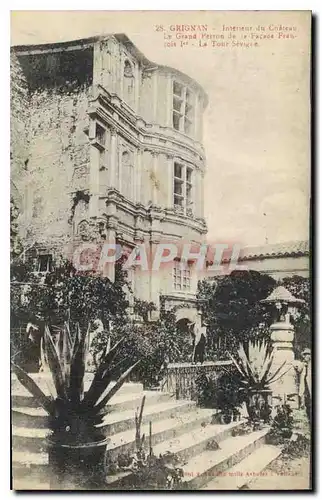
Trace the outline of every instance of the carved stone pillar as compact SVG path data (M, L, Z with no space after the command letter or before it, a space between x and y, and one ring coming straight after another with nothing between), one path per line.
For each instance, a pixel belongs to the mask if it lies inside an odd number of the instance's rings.
M200 217L204 217L204 172L200 171L199 186L199 215Z
M99 151L95 146L91 145L90 148L90 198L89 207L90 217L98 217L99 213L99 180L100 176L99 175Z
M158 153L155 151L151 151L152 161L152 174L151 178L152 186L152 202L155 206L158 202L158 190L157 185L158 185L157 181L158 167Z
M271 325L271 338L273 345L273 352L274 356L271 371L273 373L285 363L279 374L286 372L285 375L271 385L273 396L282 398L282 401L289 396L292 395L288 402L293 408L298 408L299 403L298 396L298 389L296 381L296 372L294 366L294 351L293 347L294 335L294 327L290 323L282 322L278 322Z
M107 225L106 236L106 244L114 247L114 251L111 246L111 249L108 254L112 255L116 253L116 231L117 221L112 218L111 217ZM102 270L104 277L108 277L112 283L115 281L115 267L116 261L112 262L106 262Z
M171 154L167 154L166 159L167 157L167 207L172 209L173 205L173 166L174 156Z
M299 402L298 394L297 377L294 360L294 350L293 346L294 336L294 328L290 321L290 317L294 315L297 309L304 301L293 296L287 289L282 286L278 286L268 297L260 302L273 305L278 313L278 320L270 326L271 334L271 338L273 345L273 364L271 368L271 374L275 373L278 368L285 364L278 375L284 375L271 384L273 396L281 398L282 403L286 398L292 407L298 408Z
M111 130L110 152L109 171L109 187L113 187L118 189L117 180L118 157L117 152L117 132L116 128L112 127Z
M142 200L141 190L142 174L142 161L143 149L140 147L137 151L135 166L135 201L137 202L141 202Z

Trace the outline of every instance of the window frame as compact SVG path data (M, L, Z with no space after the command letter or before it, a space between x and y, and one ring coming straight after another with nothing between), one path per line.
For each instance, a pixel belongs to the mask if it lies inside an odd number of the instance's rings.
M48 273L52 271L53 269L53 255L49 253L45 253L43 254L39 254L37 258L37 273ZM41 269L41 259L43 258L46 257L47 259L46 270Z
M180 207L182 212L186 215L189 209L193 210L194 203L193 196L194 167L190 165L185 162L178 159L174 159L173 166L173 198L172 200L174 208ZM176 176L176 167L180 165L181 171L181 177ZM181 186L181 193L176 188L176 184ZM176 200L181 200L181 203L176 203Z
M192 265L188 263L183 267L180 266L183 264L180 260L176 259L173 266L172 273L172 285L174 292L190 293L192 289Z
M196 105L195 96L194 92L190 88L190 87L182 83L176 79L172 79L172 127L173 129L190 136L194 134L195 118L195 111ZM176 86L181 87L180 94L174 90ZM174 116L178 121L178 127L175 126ZM189 116L188 113L192 113Z

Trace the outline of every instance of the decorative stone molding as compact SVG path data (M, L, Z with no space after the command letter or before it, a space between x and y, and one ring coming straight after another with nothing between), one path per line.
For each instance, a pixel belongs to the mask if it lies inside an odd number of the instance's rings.
M116 230L118 228L118 224L119 218L111 215L110 217L109 215L107 221L106 226L107 230Z
M115 136L114 137L118 135L118 131L116 127L114 126L110 126L110 128L109 128L111 136Z

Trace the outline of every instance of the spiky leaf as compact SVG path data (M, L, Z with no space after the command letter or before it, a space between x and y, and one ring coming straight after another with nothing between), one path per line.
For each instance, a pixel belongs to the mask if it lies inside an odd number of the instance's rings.
M135 363L122 374L113 386L109 389L107 387L107 392L105 391L99 399L95 405L96 410L98 410L104 407L107 403L117 392L122 386L125 382L127 378L138 364L139 364L141 360L140 360Z
M73 352L70 370L70 382L68 394L71 401L73 405L78 405L83 398L84 390L84 386L85 364L86 354L88 354L88 348L89 326L86 332L81 333L78 324L76 327L76 337L74 345L74 352Z
M57 393L57 396L63 399L66 398L66 394L65 379L60 362L56 347L48 327L46 324L44 334L44 346L46 359L48 363Z
M20 367L13 362L11 362L12 368L16 374L18 379L23 386L34 396L37 401L46 412L50 415L54 415L54 408L53 401L50 397L46 396L43 392L30 376Z

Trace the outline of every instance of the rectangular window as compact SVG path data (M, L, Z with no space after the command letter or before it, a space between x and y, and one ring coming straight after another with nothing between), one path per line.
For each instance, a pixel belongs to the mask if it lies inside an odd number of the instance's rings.
M192 174L193 170L192 168L178 162L174 162L174 169L173 192L173 202L175 207L181 207L184 213L186 213L188 209L192 209L193 204L192 193Z
M186 266L181 268L181 264L179 261L175 261L173 271L173 282L174 290L177 291L190 291L191 287L191 269L189 265L188 264L184 264L184 266Z
M190 136L193 132L194 112L194 96L190 90L185 86L175 81L173 83L173 99L172 112L173 128Z
M50 254L46 254L42 255L39 255L38 258L38 266L37 271L40 272L48 272L52 271L52 255Z

